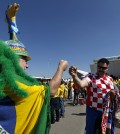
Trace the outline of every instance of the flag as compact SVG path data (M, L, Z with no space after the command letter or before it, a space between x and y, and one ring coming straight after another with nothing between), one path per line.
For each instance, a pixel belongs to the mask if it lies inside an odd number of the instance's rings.
M24 90L29 93L29 96L24 98L17 95L10 90L6 89L7 95L5 98L1 99L0 100L0 127L1 131L5 132L9 134L47 134L49 133L50 123L50 100L50 90L48 86L41 85L37 85L29 86L24 84L20 82L17 82L18 86Z

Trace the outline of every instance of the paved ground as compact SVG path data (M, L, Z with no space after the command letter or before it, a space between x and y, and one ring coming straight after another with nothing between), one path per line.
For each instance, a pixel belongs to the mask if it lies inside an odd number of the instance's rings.
M85 105L73 106L72 107L71 102L66 102L65 105L66 105L65 108L66 112L65 110L65 118L61 118L59 122L57 122L54 124L52 124L50 134L84 134L85 122L86 115L85 110ZM115 134L120 134L120 129L117 129L116 127Z

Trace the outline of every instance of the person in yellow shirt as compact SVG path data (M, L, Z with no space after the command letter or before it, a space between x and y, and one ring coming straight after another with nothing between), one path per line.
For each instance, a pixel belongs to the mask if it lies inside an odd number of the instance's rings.
M73 86L72 88L73 83L72 85L73 82L70 80L68 83L68 99L71 100L72 98L72 92Z
M60 92L60 117L63 117L64 118L65 114L64 116L65 110L64 101L65 91L65 87L66 89L63 79L61 82L60 88L59 86Z
M52 96L50 100L51 112L51 124L54 124L56 120L58 122L60 118L60 92L61 92L59 87L56 93L53 97Z
M68 87L66 81L65 84L64 96L65 102L67 100L68 96Z

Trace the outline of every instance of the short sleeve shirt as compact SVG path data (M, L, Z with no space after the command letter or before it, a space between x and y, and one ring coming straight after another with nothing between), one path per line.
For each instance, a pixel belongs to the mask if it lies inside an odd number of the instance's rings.
M83 79L86 79L88 82L89 86L87 88L87 92L86 105L95 109L99 111L103 111L103 103L105 95L109 92L109 91L114 89L113 79L110 76L106 75L102 76L104 77L100 77L96 74L92 74L90 73Z

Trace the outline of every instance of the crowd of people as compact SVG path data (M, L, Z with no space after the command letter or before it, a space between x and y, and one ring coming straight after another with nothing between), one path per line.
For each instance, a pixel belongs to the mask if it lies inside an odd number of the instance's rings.
M19 9L19 4L14 3L13 5L9 5L6 11L6 20L8 25L10 36L10 40L6 41L0 41L0 127L1 133L20 134L27 134L31 133L36 134L36 133L45 134L49 134L51 123L53 124L61 118L65 118L65 110L64 101L73 99L73 106L78 105L80 96L86 100L86 121L85 134L114 134L114 125L116 117L120 104L119 85L117 80L112 78L112 77L106 74L109 68L109 61L105 58L101 58L97 63L97 71L95 74L89 73L82 79L78 78L77 67L72 65L69 69L69 73L73 81L70 81L67 83L62 80L63 73L67 70L68 66L68 60L60 60L56 71L49 83L38 82L37 80L28 75L25 71L28 67L27 61L32 59L27 53L25 46L17 39L15 28L17 29L16 24L16 14ZM74 93L74 95L71 94Z

